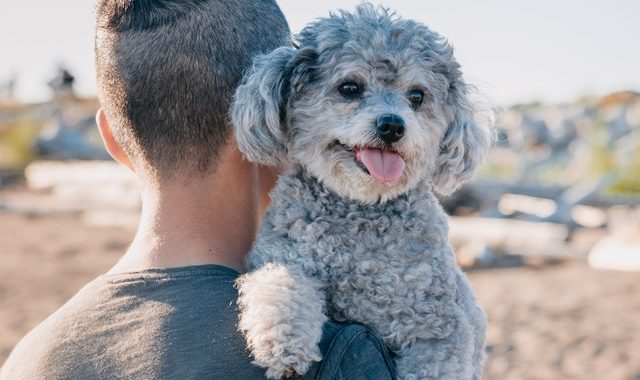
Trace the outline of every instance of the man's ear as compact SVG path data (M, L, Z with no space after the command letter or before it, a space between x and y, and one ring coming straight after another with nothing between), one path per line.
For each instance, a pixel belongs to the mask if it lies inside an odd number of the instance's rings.
M133 171L133 166L130 159L122 147L113 136L113 132L106 116L106 114L102 108L97 111L96 120L105 148L112 158Z
M302 49L298 50L288 47L281 47L268 54L259 56L254 59L253 65L246 74L242 82L235 92L235 97L230 112L238 147L248 160L262 165L275 166L286 162L287 148L286 111L287 103L291 95L306 79L309 63L314 56L310 49Z

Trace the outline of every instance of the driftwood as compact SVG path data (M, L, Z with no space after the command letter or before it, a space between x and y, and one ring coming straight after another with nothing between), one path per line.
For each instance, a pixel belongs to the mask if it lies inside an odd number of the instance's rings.
M454 196L448 199L443 199L443 203L448 212L453 212L458 205L476 205L477 209L483 216L511 218L522 220L563 224L569 227L571 231L582 226L573 216L572 212L577 205L584 205L598 207L605 205L611 206L620 203L626 205L640 204L640 198L635 199L627 198L619 199L606 196L602 194L604 189L612 183L614 179L612 176L605 176L596 180L585 180L569 187L548 187L523 183L506 183L497 181L479 180L465 187L458 197ZM553 201L552 211L548 213L532 212L530 204L542 204L544 200ZM510 200L508 210L501 209L500 202ZM522 200L520 205L514 199Z
M0 209L24 213L32 217L69 215L78 216L88 225L134 228L138 223L141 203L137 179L132 173L117 163L110 161L79 161L75 162L37 161L29 165L24 172L30 192L18 191L7 191L0 193Z
M141 204L137 179L134 174L115 162L111 161L73 161L69 162L49 161L37 161L30 164L25 170L25 175L28 187L33 190L50 192L52 196L60 201L71 201L85 204L87 208L98 208L102 207L131 210L138 210Z
M476 217L450 217L450 241L454 247L461 247L470 243L483 244L496 250L514 252L519 255L573 259L584 259L586 254L583 250L568 245L569 229L566 225L550 223Z

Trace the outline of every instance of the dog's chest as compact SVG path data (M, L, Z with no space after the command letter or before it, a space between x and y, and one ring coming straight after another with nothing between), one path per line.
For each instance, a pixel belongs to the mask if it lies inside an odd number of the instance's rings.
M375 222L363 224L359 230L343 231L339 228L329 228L318 240L318 257L323 260L322 277L326 283L328 305L333 318L362 322L371 326L384 336L392 334L391 321L404 318L427 319L436 317L435 310L441 307L443 303L453 303L455 292L455 265L443 231L429 228L428 223L421 223L421 229L404 229L399 225ZM415 330L416 335L426 335L430 333ZM333 245L333 250L322 249Z
M347 201L330 193L307 188L299 182L293 181L293 189L280 187L273 195L273 202L252 255L253 268L267 262L280 262L301 268L310 276L319 279L325 286L329 311L333 318L362 322L371 327L392 345L408 336L435 337L442 329L433 329L433 323L417 323L424 331L413 322L436 321L437 325L451 312L450 307L455 297L455 275L457 268L447 241L446 216L433 195L427 192L409 194L381 205L363 205ZM391 323L403 319L412 319L411 323Z
M387 273L410 273L423 263L438 265L442 250L447 248L447 235L446 216L433 195L429 193L414 193L389 201L384 204L367 205L343 199L330 193L319 194L311 189L302 188L294 199L281 191L274 192L274 200L259 236L258 245L263 254L280 256L274 261L299 262L310 275L334 282L355 274L373 277L386 277ZM407 274L407 279L413 278Z

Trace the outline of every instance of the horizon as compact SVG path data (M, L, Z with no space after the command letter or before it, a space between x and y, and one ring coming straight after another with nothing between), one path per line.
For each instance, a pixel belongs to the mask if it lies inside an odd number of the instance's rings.
M453 46L467 81L474 85L496 105L503 106L536 102L549 103L566 103L585 97L599 97L618 91L640 91L640 49L632 48L640 36L640 24L634 21L633 16L640 13L640 2L621 0L609 2L590 0L577 5L561 2L525 0L517 4L504 0L490 0L480 4L467 0L455 0L444 4L431 1L415 4L408 0L384 2L401 16L423 22L448 39ZM64 64L76 78L76 93L83 97L96 96L93 58L94 4L85 0L70 0L65 8L53 2L38 1L40 12L33 12L33 3L13 3L8 12L0 12L0 46L4 47L2 63L0 67L0 85L16 74L16 99L26 102L39 102L48 100L52 94L45 83L55 75L59 64ZM300 3L295 0L277 0L294 34L314 18L327 16L329 11L343 8L352 11L359 0ZM38 25L38 28L25 29L24 25Z

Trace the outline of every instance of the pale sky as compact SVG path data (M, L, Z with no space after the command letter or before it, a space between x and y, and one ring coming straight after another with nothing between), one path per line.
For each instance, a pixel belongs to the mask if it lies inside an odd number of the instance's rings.
M468 81L476 85L498 105L537 100L554 102L571 100L583 94L602 95L612 91L627 89L640 91L640 0L631 0L389 0L373 2L395 9L401 16L421 21L450 40ZM82 95L95 95L93 58L94 0L48 0L18 1L0 0L0 83L13 74L18 74L17 94L20 99L30 101L46 100L50 95L45 83L55 73L58 62L63 62L77 78L77 90ZM353 9L359 0L326 1L290 0L277 0L290 24L292 31L296 32L314 18L328 15L329 11L338 8Z

